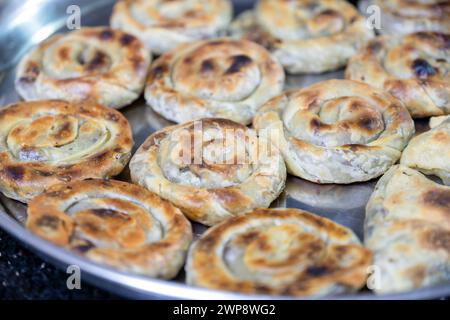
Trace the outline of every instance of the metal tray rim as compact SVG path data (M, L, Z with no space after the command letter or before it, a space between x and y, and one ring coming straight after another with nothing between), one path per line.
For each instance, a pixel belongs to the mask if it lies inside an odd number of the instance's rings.
M123 286L130 290L135 291L137 295L141 295L145 296L152 295L159 298L193 299L200 300L227 300L231 299L246 300L307 300L314 299L314 297L273 296L261 295L249 295L233 292L214 290L190 286L182 283L145 277L121 272L107 266L101 265L70 252L36 236L22 226L13 218L7 214L3 206L0 203L0 226L10 234L23 243L44 255L46 259L64 265L75 265L79 266L82 273L87 273L89 277L96 277L110 282L110 284ZM410 299L425 299L450 295L450 284L439 285L439 286L423 288L409 292L380 295L369 293L352 294L339 296L330 296L321 299L346 300L387 300ZM101 281L94 281L93 278L87 278L95 284L104 287Z

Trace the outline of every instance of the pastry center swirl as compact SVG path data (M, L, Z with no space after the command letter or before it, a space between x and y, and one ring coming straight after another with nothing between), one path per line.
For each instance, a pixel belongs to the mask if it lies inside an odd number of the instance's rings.
M153 219L146 209L135 203L123 199L101 198L90 198L78 201L74 203L66 210L66 214L72 217L73 225L73 229L70 246L76 249L84 251L94 248L104 248L117 249L122 248L129 249L138 248L148 243L160 240L163 236L163 230L161 225L158 221Z
M211 45L201 46L188 54L176 62L173 69L172 78L173 83L176 90L187 95L193 95L205 99L224 101L238 101L243 100L248 97L257 89L260 84L262 77L258 64L254 59L238 48L230 47L223 43L216 45Z
M13 124L6 138L6 143L10 152L17 160L22 161L57 162L58 164L75 162L80 159L98 152L110 139L110 132L105 126L93 119L57 114L45 114L29 119L21 120Z
M328 147L336 147L351 144L367 144L377 139L383 133L385 126L383 115L378 109L369 102L359 97L344 96L320 101L316 101L306 106L302 106L300 102L294 99L289 102L294 108L288 108L284 115L285 124L288 131L297 138L319 146ZM300 109L294 106L301 105Z
M103 48L88 39L81 39L68 37L54 43L46 50L43 57L42 64L45 70L46 74L55 79L71 79L96 74L103 74L109 71L113 63L111 56L105 52L105 48Z
M159 159L160 166L164 174L167 179L178 184L194 186L200 188L223 188L238 185L248 179L254 171L254 165L248 137L245 128L229 128L226 130L214 127L203 127L203 130L187 129L176 130L167 138L163 140L160 146Z
M341 11L343 9L339 3L323 3L315 1L265 1L260 4L257 17L266 30L278 38L287 41L303 40L306 39L331 36L345 31L350 23Z
M326 235L319 233L315 234L294 223L289 223L278 225L268 223L245 231L235 235L228 241L223 250L222 255L223 260L229 270L239 279L255 281L262 283L276 281L279 285L292 283L292 279L308 279L327 275L353 264L357 261L358 249L354 253L352 248L329 244Z

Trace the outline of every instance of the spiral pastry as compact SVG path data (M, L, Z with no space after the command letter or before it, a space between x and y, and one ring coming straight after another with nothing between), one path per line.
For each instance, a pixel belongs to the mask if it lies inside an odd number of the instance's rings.
M0 109L0 191L8 197L25 202L47 189L51 185L59 183L90 178L106 178L119 174L129 161L133 144L132 132L128 121L116 110L86 102L76 104L57 100L22 102Z
M282 92L285 77L282 67L265 49L256 44L247 41L233 40L224 38L183 45L161 56L152 66L145 91L145 97L148 104L158 113L170 120L179 123L206 117L219 117L229 119L244 124L249 124L258 109L271 98Z
M379 285L374 289L378 293L385 293L414 290L421 287L433 285L450 280L450 187L435 182L418 171L402 165L392 167L379 181L367 205L365 227L365 245L374 252L374 264L378 269L378 279Z
M176 276L184 262L187 250L192 240L192 230L189 222L178 209L142 187L123 182L111 180L88 180L56 185L29 202L27 226L33 233L57 245L68 249L99 263L108 265L120 270L155 277L169 279Z
M231 21L233 12L232 3L228 0L123 0L116 3L114 7L111 19L111 27L124 30L140 38L151 51L157 54L161 54L183 43L204 39L218 37L223 35Z
M345 66L349 58L356 53L357 49L374 36L373 31L366 27L364 17L360 15L354 6L344 0L296 0L290 1L268 0L260 0L253 11L242 13L231 25L231 35L258 42L271 50L288 72L293 73L319 73L336 69Z
M266 137L279 147L284 157L289 173L316 183L340 183L345 184L360 181L366 181L381 175L400 158L401 152L414 132L414 124L405 107L394 97L360 82L345 80L328 80L297 91L289 91L269 101L255 116L254 125L260 136Z
M362 247L358 239L352 231L332 221L298 209L257 209L244 216L231 218L211 228L196 242L190 247L186 267L186 279L188 284L214 289L236 291L249 294L287 295L300 296L321 296L356 291L365 285L367 269L373 259L370 251Z
M282 158L277 149L267 141L258 138L253 130L226 119L203 119L185 124L165 128L151 135L138 150L130 162L130 168L132 181L143 186L179 207L190 219L208 225L212 225L232 216L239 215L258 207L268 207L272 201L276 199L284 187L286 178L286 169Z
M420 171L429 175L434 175L439 177L446 184L450 185L450 119L447 119L430 130L413 138L403 152L401 159L401 164Z
M18 67L15 86L19 94L26 100L60 99L73 102L88 100L114 108L120 108L129 104L139 97L143 89L148 69L151 59L143 44L135 37L123 32L102 27L97 28L85 28L66 34L55 35L39 45L24 56Z
M387 91L399 99L406 105L412 116L416 118L449 114L450 110L450 34L419 32L402 37L394 36L385 36L379 37L371 42L349 61L346 71L345 78L366 82L376 87Z
M425 31L450 32L450 0L362 0L359 6L362 12L370 12L369 6L374 5L380 9L381 17L380 16L381 27L379 31L384 34L404 34L421 31Z

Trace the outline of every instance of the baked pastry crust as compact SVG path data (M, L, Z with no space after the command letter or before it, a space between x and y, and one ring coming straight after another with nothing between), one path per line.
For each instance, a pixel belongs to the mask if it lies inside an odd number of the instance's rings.
M209 229L190 248L186 265L186 279L188 284L214 289L236 291L248 294L288 295L301 296L321 296L356 291L366 284L367 269L372 261L372 253L363 247L352 231L332 221L298 209L257 209L245 215L231 218Z
M35 234L55 244L66 248L99 263L108 265L123 271L147 275L153 277L169 279L175 277L183 265L187 251L192 239L192 230L189 222L178 209L142 187L119 181L109 180L86 180L52 186L49 190L33 199L29 204L28 210L27 227Z
M440 283L450 279L450 218L450 209L449 205L450 193L450 187L436 183L417 171L402 165L392 167L379 181L367 205L365 227L365 245L374 252L374 265L378 267L379 285L373 289L378 293L386 293L412 290L422 287Z
M254 127L260 136L265 137L278 146L283 155L289 173L316 183L339 183L344 184L372 179L381 175L400 158L401 152L414 133L414 124L405 107L392 96L361 82L345 80L327 80L303 89L286 92L270 101L262 107L254 119Z
M231 34L235 37L243 38L260 43L268 48L286 69L290 73L319 73L334 70L346 65L349 58L357 52L358 48L374 36L374 32L366 27L364 17L358 13L355 7L346 1L326 0L300 0L294 1L260 0L253 11L243 12L230 26Z
M227 218L247 212L258 207L268 207L272 201L276 199L284 187L286 178L286 168L278 149L265 140L257 138L256 133L244 126L225 119L203 119L184 124L168 127L151 135L138 150L130 162L130 168L132 181L149 189L181 209L190 219L206 225L213 225Z
M281 93L283 88L285 78L283 69L267 50L256 44L248 41L223 38L182 45L160 57L152 66L147 82L145 97L148 104L158 113L170 120L179 123L202 118L211 117L226 118L244 124L249 124L257 110L271 98Z
M348 79L363 81L392 94L402 101L415 118L444 115L450 113L450 34L427 32L419 32L405 36L381 36L370 42L356 55L350 59L344 76Z
M429 127L432 128L433 128L439 125L445 121L445 120L450 119L450 115L445 115L447 116L441 116L431 117L429 121Z
M450 1L446 0L429 0L425 1L417 0L363 0L359 2L359 7L362 12L367 12L367 8L372 5L377 6L380 10L381 15L380 19L381 27L379 31L384 34L404 34L421 31L432 31L450 33Z
M198 40L223 36L227 28L231 21L233 12L232 3L228 0L179 0L173 1L151 0L124 0L116 2L111 18L111 27L124 30L140 38L146 45L148 49L157 54L161 54L170 50L183 43L190 42Z
M151 59L142 42L133 36L124 32L103 27L96 28L85 28L65 34L57 34L40 44L23 57L18 67L16 78L16 89L22 98L29 100L60 99L75 102L83 100L90 100L114 108L120 108L129 104L138 98L142 92Z
M73 103L56 100L46 100L33 102L20 102L0 109L0 191L8 197L25 202L45 190L51 185L59 183L90 178L106 178L119 174L129 161L134 143L130 126L125 117L118 111L89 102Z
M401 159L401 164L414 169L417 169L426 174L438 176L445 183L450 185L450 118L444 121L430 130L413 138L403 152Z

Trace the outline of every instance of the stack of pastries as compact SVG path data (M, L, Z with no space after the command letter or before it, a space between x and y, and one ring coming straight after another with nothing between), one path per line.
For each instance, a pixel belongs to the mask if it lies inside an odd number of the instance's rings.
M395 14L404 1L374 1L390 19L383 26L383 35L369 27L362 13L346 0L258 0L253 10L242 13L232 22L233 6L229 0L119 0L114 7L110 27L87 28L53 36L27 53L17 67L16 90L24 100L0 109L0 191L8 197L28 204L27 228L40 237L94 261L127 272L172 280L185 265L187 285L253 294L307 296L317 297L355 292L364 288L371 270L379 270L377 286L369 286L377 293L393 293L450 281L450 56L449 1L409 2L411 15L424 6L427 10L419 18ZM379 179L367 205L363 242L347 227L310 212L293 208L272 208L285 187L288 174L312 183L345 185ZM132 156L134 143L131 125L119 111L143 95L148 107L174 124L152 133ZM285 72L289 74L323 73L345 67L345 79L333 79L285 92ZM429 118L431 129L415 137L415 118ZM211 227L195 241L190 220ZM130 178L127 182L113 179L129 164Z

